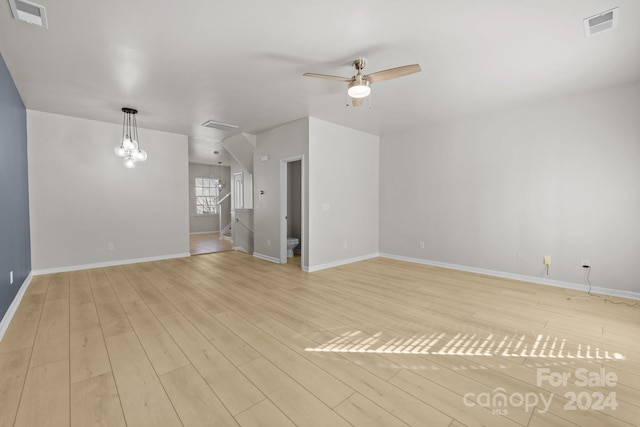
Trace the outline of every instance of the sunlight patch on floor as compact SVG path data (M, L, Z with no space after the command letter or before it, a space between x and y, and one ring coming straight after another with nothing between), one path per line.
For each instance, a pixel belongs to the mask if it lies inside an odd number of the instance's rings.
M420 335L415 335L409 338L405 337L386 337L382 331L373 335L367 335L360 331L349 331L315 348L306 348L305 351L316 352L373 353L390 354L418 354L441 355L476 356L528 357L568 359L622 360L626 359L622 354L602 349L596 346L582 344L570 345L564 339L548 335L527 336L523 334L503 335L491 334L484 336L474 333L459 333L450 337L445 332Z

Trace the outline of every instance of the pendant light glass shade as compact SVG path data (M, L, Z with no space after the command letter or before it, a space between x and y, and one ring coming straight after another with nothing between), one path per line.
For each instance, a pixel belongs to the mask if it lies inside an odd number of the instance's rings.
M135 140L133 140L127 136L126 136L123 141L121 146L127 150L133 150L138 148Z
M123 130L121 144L115 147L114 151L117 156L124 158L124 167L131 168L135 167L135 163L145 161L147 158L147 154L145 150L139 148L137 126L136 118L137 110L130 108L121 108L124 114L123 123Z
M130 156L129 156L124 159L124 166L127 168L133 168L135 167L135 163L136 161Z
M220 189L224 188L224 180L222 180L221 175L220 169L221 165L221 162L218 162L218 178L215 185L216 185L217 188Z
M120 157L127 157L128 153L128 150L127 150L121 146L116 146L114 149L115 154Z
M137 148L131 152L131 157L136 161L145 161L147 158L147 154L144 150Z

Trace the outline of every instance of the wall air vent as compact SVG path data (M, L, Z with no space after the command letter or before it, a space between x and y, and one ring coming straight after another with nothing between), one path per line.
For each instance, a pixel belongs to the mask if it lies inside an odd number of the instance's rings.
M213 120L209 120L201 125L205 127L217 129L225 131L228 131L233 130L238 128L238 126L214 121Z
M584 20L585 37L590 37L596 34L616 28L618 24L618 9L617 7L601 13L585 19Z
M24 0L9 0L10 5L14 19L18 20L42 27L46 29L47 27L46 11L44 7Z

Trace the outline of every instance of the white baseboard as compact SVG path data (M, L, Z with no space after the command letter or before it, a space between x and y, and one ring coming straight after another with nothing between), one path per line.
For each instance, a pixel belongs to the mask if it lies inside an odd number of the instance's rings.
M235 251L240 251L245 253L250 254L248 250L241 246L234 246L231 248Z
M0 322L0 341L1 341L12 319L15 314L26 291L28 287L31 282L33 275L31 271L24 281L21 286Z
M39 269L31 271L33 275L39 275L73 271L90 269L107 267L155 261L187 257L191 256L191 254L187 252L187 253L172 254L168 255L131 259L120 260L97 263L69 266Z
M417 258L381 253L380 257L404 261L421 264L457 270L516 280L568 289L583 291L585 292L589 290L589 286L585 284L562 281L499 271L447 263ZM601 287L591 287L591 292L597 294L640 300L640 293Z
M379 257L380 256L379 252L370 254L341 260L323 264L310 266L302 269L308 272L313 272L344 265L373 258Z
M277 258L265 255L260 253L254 252L253 255L254 257L267 261L280 264L280 262L279 258Z

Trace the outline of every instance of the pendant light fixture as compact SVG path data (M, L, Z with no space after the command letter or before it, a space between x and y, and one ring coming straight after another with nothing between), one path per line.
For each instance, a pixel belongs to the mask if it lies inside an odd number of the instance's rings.
M224 188L224 182L221 177L220 166L221 168L221 163L219 160L218 165L218 176L217 183L216 185L218 189L220 189Z
M116 155L123 158L125 167L130 168L134 168L136 162L141 162L147 159L147 152L139 147L138 135L136 118L137 110L124 107L122 110L124 114L123 123L123 130L121 144L115 147L114 151Z

